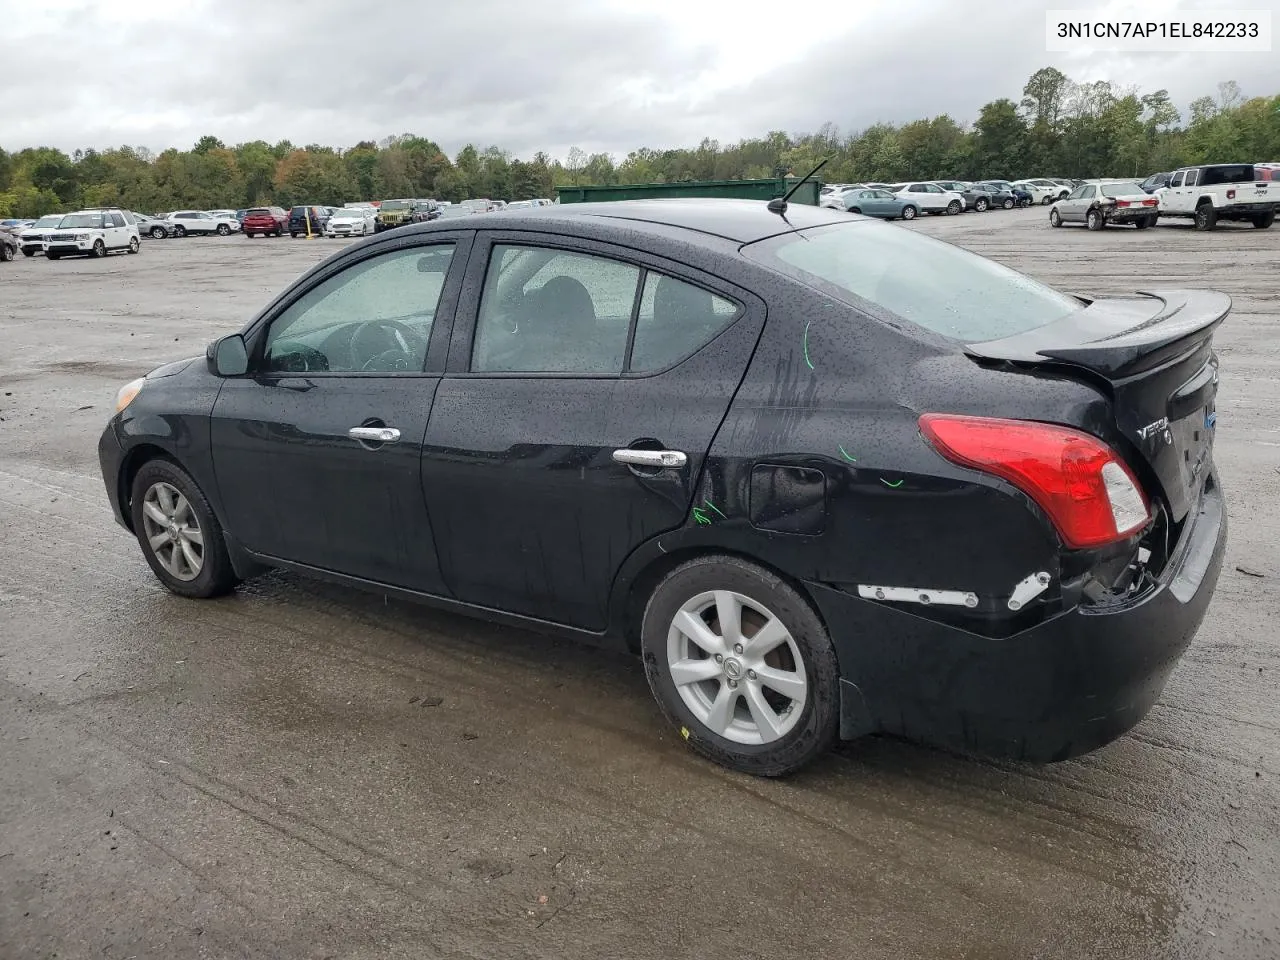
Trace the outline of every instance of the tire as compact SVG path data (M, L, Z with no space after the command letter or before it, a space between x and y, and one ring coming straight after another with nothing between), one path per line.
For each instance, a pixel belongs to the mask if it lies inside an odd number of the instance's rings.
M46 253L46 258L50 260L56 260L60 259L61 255L60 253Z
M22 249L23 255L29 258L34 256L35 250Z
M1217 216L1216 211L1210 203L1202 203L1196 208L1194 220L1195 229L1202 231L1212 231L1217 226Z
M161 583L174 594L191 598L211 598L231 592L237 582L223 538L221 527L207 500L193 479L177 465L167 460L150 460L141 467L132 484L131 515L135 532L144 556ZM151 508L159 509L158 516Z
M918 214L917 207L910 205L903 207L901 214L901 218L908 221L913 220L917 217Z
M963 209L962 203L958 200L953 200L946 206L946 214L950 216L958 215Z
M150 229L150 236L154 239L164 239L167 235L163 227L156 226Z
M1008 198L1002 202L1003 209L1008 210L1013 209L1016 205L1016 201L1012 198Z
M1251 218L1252 225L1258 229L1268 229L1275 221L1275 211L1268 211L1267 213Z
M821 621L799 593L772 573L736 557L711 555L693 559L667 574L648 599L642 624L642 650L647 679L663 713L696 752L730 769L770 778L794 772L827 751L836 738L839 715L839 673L833 646ZM783 638L761 656L754 656L715 631L722 603L754 637L766 622L777 624ZM700 639L720 652L712 655L675 626L680 622L692 623L699 610L704 617ZM726 703L731 711L717 730L715 706ZM774 673L776 685L755 677L767 669ZM683 666L679 686L673 676L673 664Z
M1148 227L1154 227L1158 224L1159 217L1158 213L1150 215L1147 219L1147 223Z
M1134 221L1134 225L1137 230L1143 230L1147 228L1152 224L1149 218L1144 217Z
M126 251L130 254L135 254L139 253L141 246L140 241L138 237L131 237Z
M173 228L173 234L175 238L184 238L187 234L186 228L183 225L179 224Z
M1054 202L1056 198L1049 196L1045 196L1040 203L1043 205L1050 205Z
M15 254L14 249L10 247L7 243L0 243L0 262L12 262L15 258Z
M847 212L852 214L856 214L861 215L862 213L861 209L856 207L851 207Z
M1059 228L1064 224L1059 212L1055 209L1050 209L1049 219L1050 225L1055 228Z
M230 227L224 223L218 225L216 229L217 234L224 237L229 235L231 231Z
M290 230L290 236L292 239L296 239L298 235L299 234L295 231Z
M1088 211L1086 218L1086 225L1088 230L1095 231L1102 230L1105 225L1105 219L1099 210L1095 208Z
M987 200L982 198L975 200L974 209L979 212L984 212L988 210L989 204Z
M248 231L244 231L244 235L247 239L251 239L256 235L252 232Z
M107 250L104 242L100 239L94 241L90 255L95 258L104 258L107 254Z

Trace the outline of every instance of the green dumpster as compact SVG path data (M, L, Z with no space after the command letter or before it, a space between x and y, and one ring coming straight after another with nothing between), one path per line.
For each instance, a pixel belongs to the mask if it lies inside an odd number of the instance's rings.
M710 197L749 199L766 201L782 196L799 182L799 178L754 179L633 184L580 186L556 186L559 203L570 203L669 198ZM818 205L822 181L810 180L803 183L789 202Z

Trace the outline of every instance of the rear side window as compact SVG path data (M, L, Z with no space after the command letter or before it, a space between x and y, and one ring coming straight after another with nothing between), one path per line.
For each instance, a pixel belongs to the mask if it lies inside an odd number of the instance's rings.
M965 342L982 342L1011 336L1054 322L1082 308L1079 302L1013 270L945 242L893 226L855 221L786 234L746 246L743 254L838 299L874 313L887 313L943 336Z
M1200 184L1209 185L1250 182L1255 179L1255 167L1250 164L1232 164L1204 168L1201 172Z
M697 286L672 277L651 272L647 274L638 314L630 367L632 372L656 372L672 365L688 356L707 343L728 326L738 316L738 305Z

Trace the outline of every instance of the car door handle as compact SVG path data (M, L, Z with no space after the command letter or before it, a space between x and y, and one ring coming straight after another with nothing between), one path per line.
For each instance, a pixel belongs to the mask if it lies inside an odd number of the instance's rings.
M688 458L684 452L669 450L656 450L623 448L615 450L612 455L614 461L621 464L654 468L677 468L685 466Z
M347 433L348 437L356 441L379 443L396 443L400 438L400 432L397 428L385 427L368 427L362 426L350 428Z

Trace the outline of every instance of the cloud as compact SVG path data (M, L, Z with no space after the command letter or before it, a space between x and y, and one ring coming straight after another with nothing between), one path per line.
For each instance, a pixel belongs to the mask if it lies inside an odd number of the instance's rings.
M47 0L6 12L6 95L0 99L0 126L7 150L29 145L186 147L208 132L230 143L258 139L343 145L409 131L432 138L452 153L468 142L499 145L525 157L542 148L562 157L571 145L623 155L634 147L691 145L708 136L726 142L776 129L800 132L832 120L845 130L945 113L972 122L983 103L1003 96L1018 100L1026 78L1039 67L1054 64L1077 80L1105 79L1150 90L1166 87L1180 106L1234 78L1248 94L1276 93L1273 55L1047 54L1044 48L1044 6L1023 3L994 8L976 0L905 0L851 4L818 0L796 7L653 0L642 8L622 0L559 0L555 5L498 0L383 0L362 3L291 0L134 0L106 5Z

